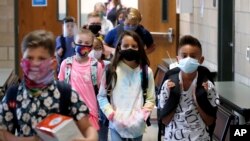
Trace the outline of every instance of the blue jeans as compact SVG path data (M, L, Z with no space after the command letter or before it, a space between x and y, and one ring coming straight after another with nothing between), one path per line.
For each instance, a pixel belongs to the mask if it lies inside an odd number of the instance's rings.
M108 141L108 132L109 128L107 126L100 124L100 128L98 132L99 140L100 141Z
M111 141L142 141L142 136L135 138L122 138L116 130L112 129L110 129L111 135Z

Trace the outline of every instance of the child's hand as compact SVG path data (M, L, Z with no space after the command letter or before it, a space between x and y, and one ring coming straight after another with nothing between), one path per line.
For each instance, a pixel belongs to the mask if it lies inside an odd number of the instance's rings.
M208 82L203 82L202 85L207 92L208 90Z
M167 88L169 89L175 86L175 83L170 80L167 82Z
M63 48L59 48L57 51L58 56L60 56L61 57L63 53Z

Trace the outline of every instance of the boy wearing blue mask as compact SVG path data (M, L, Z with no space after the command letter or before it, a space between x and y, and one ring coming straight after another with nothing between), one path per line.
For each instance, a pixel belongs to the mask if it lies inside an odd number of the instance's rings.
M200 66L203 62L204 58L202 55L202 50L200 42L195 38L191 36L187 35L180 39L178 54L177 58L178 62L178 68L169 71L165 76L166 81L162 85L159 97L159 105L161 109L160 118L165 125L165 141L190 140L195 140L206 141L211 140L211 134L213 131L213 127L215 124L217 108L219 102L218 98L210 71L206 67Z

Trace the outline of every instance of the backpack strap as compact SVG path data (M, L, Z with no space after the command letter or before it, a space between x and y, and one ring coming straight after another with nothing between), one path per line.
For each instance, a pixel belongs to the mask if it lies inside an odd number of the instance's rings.
M62 35L61 34L60 39L61 46L63 50L62 57L63 57L65 53L67 48L66 47L66 41L64 36ZM60 63L61 63L61 62L60 61Z
M148 82L148 65L144 65L146 66L141 66L142 71L141 72L141 82L142 80L141 85L143 93L143 106L146 102L146 97L147 99L146 95L147 97ZM151 125L150 120L150 116L149 116L146 121L147 126L150 126Z
M13 119L14 125L13 130L10 132L13 134L15 134L15 129L19 130L21 128L18 125L18 121L16 111L16 106L17 102L16 100L18 92L18 85L14 85L9 88L8 89L4 98L3 97L3 101L5 101L8 105L10 111L13 115L13 117L14 121Z
M163 82L164 84L165 80L169 79L173 82L175 83L175 87L170 88L170 92L169 97L164 106L161 110L160 115L160 119L164 118L166 116L176 109L179 103L180 99L180 89L179 78L179 74L178 72L180 71L179 68L176 68L172 70L169 70L166 74L164 78L164 82ZM162 86L161 87L162 89Z
M63 81L56 81L56 84L58 89L60 93L60 101L59 106L60 114L67 116L69 115L70 111L70 103L71 95L72 91L71 86Z
M70 57L66 58L66 64L65 77L64 81L69 84L71 72L71 70L73 62L73 57Z
M96 96L97 95L99 90L98 86L97 77L97 73L98 65L97 67L98 63L95 59L91 59L91 78L93 85Z

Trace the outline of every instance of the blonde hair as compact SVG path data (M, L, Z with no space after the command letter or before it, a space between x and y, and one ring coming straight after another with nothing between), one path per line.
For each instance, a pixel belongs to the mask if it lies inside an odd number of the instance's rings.
M128 7L127 12L126 18L129 20L137 20L139 23L142 19L142 18L141 14L138 9L133 8L129 8Z
M88 19L92 17L100 17L100 14L96 12L93 12L89 13L87 17Z
M92 39L92 43L93 43L95 36L94 35L90 30L81 28L81 29L78 30L77 35L82 34L89 35Z

